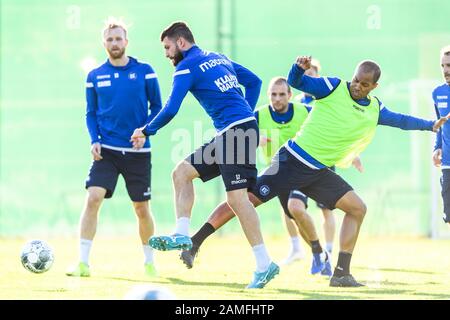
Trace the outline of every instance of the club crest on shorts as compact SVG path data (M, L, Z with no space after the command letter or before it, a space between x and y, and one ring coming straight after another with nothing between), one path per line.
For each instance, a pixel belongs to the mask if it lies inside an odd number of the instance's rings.
M269 186L265 185L262 185L259 190L259 192L262 196L266 196L270 193L270 189Z

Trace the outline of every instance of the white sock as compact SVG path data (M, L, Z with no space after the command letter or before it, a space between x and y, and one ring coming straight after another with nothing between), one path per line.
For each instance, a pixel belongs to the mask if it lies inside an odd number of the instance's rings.
M301 252L302 250L301 244L300 242L300 238L297 236L293 237L291 237L291 241L292 249L293 252Z
M264 244L260 244L253 247L252 248L256 261L256 272L263 272L267 270L272 261L271 260Z
M151 247L148 245L143 245L143 249L145 260L144 259L144 264L154 263L153 251L152 247Z
M190 218L186 217L181 217L177 219L175 233L181 234L187 236L189 236L189 230Z
M84 239L80 239L80 262L82 262L88 265L89 265L89 257L92 244L93 241L92 240Z
M327 242L326 245L326 250L330 253L332 253L333 245L333 243L331 242Z

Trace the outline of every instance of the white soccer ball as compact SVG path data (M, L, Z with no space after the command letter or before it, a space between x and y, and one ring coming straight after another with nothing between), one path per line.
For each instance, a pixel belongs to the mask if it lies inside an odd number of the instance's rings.
M177 300L176 296L167 288L153 285L136 285L125 295L124 299L127 300Z
M24 268L31 272L36 273L42 273L48 271L51 267L54 261L54 257L53 252L50 246L45 242L41 240L30 240L23 248L21 254L21 261Z

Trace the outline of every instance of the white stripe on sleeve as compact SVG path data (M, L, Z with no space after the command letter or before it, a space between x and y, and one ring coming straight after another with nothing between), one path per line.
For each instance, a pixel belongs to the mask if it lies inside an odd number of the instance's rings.
M86 88L90 88L94 87L94 84L91 82L86 82Z
M190 70L188 69L182 69L184 70L180 70L174 73L173 75L174 77L178 75L189 74L190 72Z
M145 77L145 79L150 79L157 78L157 74L155 73L149 73L151 74L146 74Z
M329 90L333 90L334 89L332 85L327 77L323 77L324 80Z

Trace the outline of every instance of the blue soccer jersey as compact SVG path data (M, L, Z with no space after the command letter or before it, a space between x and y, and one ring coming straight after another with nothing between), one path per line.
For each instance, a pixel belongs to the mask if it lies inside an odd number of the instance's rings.
M183 58L178 64L173 75L173 85L171 94L166 104L159 114L142 130L145 135L153 135L173 118L179 110L181 104L187 93L191 92L213 121L214 126L219 134L236 125L255 119L253 113L260 93L262 82L256 75L244 67L230 60L225 56L218 53L205 51L194 45L188 50L182 52ZM241 88L241 84L245 89L245 95Z
M143 126L154 118L162 107L160 91L156 73L149 64L141 63L130 56L128 64L120 67L114 66L108 60L101 66L91 71L88 75L86 85L86 98L87 102L86 121L92 143L99 142L107 148L132 151L132 144L129 140L135 128ZM150 142L148 138L144 145L144 150L150 149Z
M432 94L435 110L438 118L447 116L450 112L450 86L445 83L435 88ZM434 149L442 149L442 169L450 169L450 125L447 121L441 128L438 132L436 137L436 141Z

